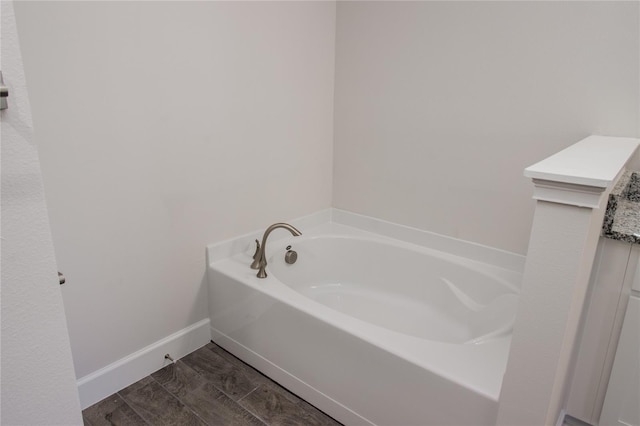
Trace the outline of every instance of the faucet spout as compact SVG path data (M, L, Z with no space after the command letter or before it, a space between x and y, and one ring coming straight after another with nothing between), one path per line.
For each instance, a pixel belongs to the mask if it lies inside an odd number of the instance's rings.
M267 239L269 235L272 231L276 229L281 228L288 230L293 236L299 236L303 234L300 231L291 225L284 223L275 223L266 229L262 239L262 243L257 247L259 247L257 253L251 266L252 269L258 269L257 278L267 278L266 268L267 264L266 257L266 245Z

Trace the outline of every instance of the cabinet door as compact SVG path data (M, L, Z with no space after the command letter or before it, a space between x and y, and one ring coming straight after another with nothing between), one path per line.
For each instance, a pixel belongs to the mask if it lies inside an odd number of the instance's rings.
M597 424L600 417L610 375L628 301L628 297L640 255L640 246L601 237L599 244L590 281L589 295L583 316L583 328L576 359L571 387L567 405L567 414L589 424ZM636 274L640 280L640 273Z
M629 301L611 375L599 426L640 426L640 296L631 296Z

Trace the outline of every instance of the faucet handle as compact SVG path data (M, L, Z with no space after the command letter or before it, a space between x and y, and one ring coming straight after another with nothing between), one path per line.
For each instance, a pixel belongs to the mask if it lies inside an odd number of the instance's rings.
M257 269L256 270L260 268L260 261L259 257L260 249L260 243L258 239L255 240L256 246L256 250L253 256L253 261L250 267L253 269Z

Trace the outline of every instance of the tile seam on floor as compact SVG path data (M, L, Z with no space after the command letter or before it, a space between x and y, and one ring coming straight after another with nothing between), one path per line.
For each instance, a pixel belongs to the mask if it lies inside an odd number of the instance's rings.
M136 392L151 384L159 386L162 391L167 393L169 398L185 407L187 412L204 425L209 426L218 425L214 419L206 420L204 416L212 413L218 419L218 410L212 407L202 407L198 404L186 403L184 398L200 394L204 386L211 386L211 391L219 392L218 396L214 393L208 396L218 398L223 395L229 401L224 403L229 407L233 407L232 411L246 420L265 426L270 426L269 413L262 413L268 417L261 415L261 411L247 402L249 397L263 389L271 389L273 384L276 388L292 395L294 399L288 398L284 392L281 396L290 402L302 415L306 419L315 418L315 414L307 412L307 405L335 422L338 422L325 412L289 390L263 373L224 349L212 341L212 345L218 347L225 355L219 353L212 347L200 348L211 352L221 358L225 364L230 364L237 373L243 375L248 374L246 378L253 377L253 372L257 373L256 381L250 380L255 386L237 400L218 385L216 381L209 379L209 370L201 372L182 359L173 363L172 369L168 369L169 365L157 370L146 377L148 382L141 386L134 386ZM129 398L131 392L124 393L122 392L142 381L141 380L116 392L112 396L118 397L131 412L147 426L156 426L154 422L149 420L145 414L145 400L141 400L140 405L135 403L136 398ZM198 377L199 384L192 390L184 380L191 376ZM164 385L159 379L165 378L166 373L157 378L152 375L166 369L172 373ZM178 366L190 372L184 377L178 377ZM203 414L199 414L193 407L197 407ZM177 392L182 393L184 390L184 396L179 396ZM256 394L257 398L261 399L260 395ZM83 409L83 423L85 418ZM176 388L172 391L169 387ZM202 397L207 397L206 392ZM89 420L88 425L93 424ZM162 423L161 417L158 421Z
M209 426L214 426L216 425L212 425L204 419L187 404L179 397L173 393L151 375L148 376L163 389L170 395L178 401L191 412L206 425ZM162 370L160 369L155 372ZM156 372L152 373L153 374Z
M242 364L242 367L237 367L240 368L249 369L254 371L265 379L274 383L284 389L286 389L278 383L248 363L244 361L220 346L212 340L209 342L220 348L225 352ZM253 393L259 388L266 383L259 383L255 388L251 390L246 394L237 400L238 403ZM223 357L217 354L216 351L206 345L204 347L210 351L224 359L226 361L233 365L230 361Z
M255 385L257 386L236 400L230 395L214 383L210 381L203 375L199 372L185 363L185 365L196 373L236 404L241 409L248 413L264 425L268 426L269 422L264 419L256 413L239 403L253 393L263 385L262 383ZM243 368L252 369L269 380L268 376L267 376L247 363L236 357L232 354L224 350L243 364L242 368L236 366L224 357L220 356L212 349L205 345L204 348L221 357L226 362L240 370ZM210 342L219 347L212 339Z
M245 368L250 369L256 372L268 381L267 383L261 383L254 389L236 401L240 406L264 423L269 425L269 422L263 419L252 411L239 403L258 389L263 386L270 387L269 383L292 394L296 399L296 401L292 401L285 396L285 399L289 400L293 405L305 411L306 412L305 404L310 406L314 409L333 420L337 422L334 418L308 401L281 384L277 382L270 377L243 360L239 358L216 343L215 341L211 340L210 343L221 349L244 366L238 368ZM212 348L205 345L203 347L220 356L228 362L230 361L220 355Z
M229 395L204 376L184 362L181 362L183 366L189 369L199 376L208 384L212 386L226 397L241 410L249 414L263 424L268 425L268 424L240 404ZM171 395L187 407L201 420L208 426L216 426L209 423L190 407L190 405L184 402L180 397L176 395L168 389L161 383L157 381L154 377L150 376L150 377ZM247 394L247 395L253 392L253 390ZM176 363L181 361L179 359ZM188 390L187 393L191 393ZM260 385L255 388L257 389Z
M240 400L245 398L259 387L262 385L260 383L254 388L238 399L234 399L233 395L230 394L220 387L215 384L214 382L209 380L205 375L200 373L199 371L194 368L183 362L186 366L192 369L197 374L226 396L236 403ZM240 370L240 368L234 365L229 361L223 357L221 357L213 351L207 348L207 349L211 351L233 367ZM257 372L265 377L269 378L263 374L258 370L254 369ZM253 369L254 368L240 360L242 362L246 365L245 366Z
M256 413L248 408L241 405L242 408L250 413L255 417L262 423L268 426L270 424L267 420L260 416Z
M124 396L124 395L120 394L120 390L114 394L116 395L139 417L144 421L146 425L153 426L143 415L130 404ZM121 390L126 389L125 387Z
M319 412L323 415L328 417L335 421L337 421L325 412L298 395L287 388L251 365L220 346L212 340L209 342L218 347L242 364L242 368L251 369L267 380L268 382L259 384L256 388L252 390L237 400L237 403L244 409L264 423L268 425L270 423L264 419L240 403L260 388L264 386L268 388L270 383L274 385L278 388L292 394L296 398L295 402L283 395L283 397L291 402L296 407L303 411L308 415L306 404ZM217 352L210 347L206 346L204 347L217 355ZM226 358L221 356L222 358L226 360Z
M255 388L250 391L245 395L240 398L236 401L235 402L239 404L241 400L242 400L246 398L253 393L259 388L263 385L261 384L260 384L255 387Z

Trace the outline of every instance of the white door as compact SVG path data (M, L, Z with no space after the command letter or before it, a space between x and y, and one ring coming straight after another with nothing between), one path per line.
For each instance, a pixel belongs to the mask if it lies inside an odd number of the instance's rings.
M0 65L5 83L9 88L8 109L0 111L1 141L1 265L1 375L0 382L2 409L0 413L0 424L13 425L82 425L82 419L68 334L50 230L38 155L33 139L31 116L17 34L12 1L0 1L0 37L1 55Z

